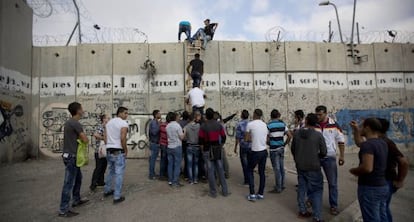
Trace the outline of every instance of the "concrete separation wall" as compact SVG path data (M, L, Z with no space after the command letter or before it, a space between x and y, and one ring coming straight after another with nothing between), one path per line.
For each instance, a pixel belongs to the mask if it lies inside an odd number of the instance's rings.
M306 112L312 112L317 105L322 104L327 105L331 117L337 119L347 137L348 152L355 151L348 123L352 118L360 121L369 116L383 116L391 121L390 136L403 148L411 148L414 141L414 71L410 60L405 58L414 56L414 44L390 44L386 43L355 46L359 54L366 56L364 62L356 64L347 56L347 48L344 44L331 43L293 42L280 43L252 42L213 42L200 54L205 63L204 88L208 97L206 105L220 111L223 117L246 108L252 112L254 108L262 108L265 113L265 120L270 119L270 111L275 108L281 111L283 120L291 125L293 121L292 113L297 109L302 109ZM39 94L38 108L34 104L34 110L38 109L39 145L41 152L50 155L57 155L61 148L61 132L58 126L68 115L64 109L70 101L77 100L83 104L88 113L82 121L90 136L98 122L97 117L102 113L113 114L120 105L130 108L130 131L128 145L131 150L131 156L142 157L147 155L147 125L152 109L160 109L164 113L171 111L181 111L185 109L184 98L186 90L184 85L186 61L186 45L176 43L142 44L101 44L64 47L34 48L34 54L41 57L33 59L33 72L35 79L39 80L39 88L35 95ZM231 154L238 117L225 125L230 138L227 149ZM151 76L141 67L148 58L154 62L157 71L155 76Z
M32 10L25 4L23 0L8 0L0 2L0 163L18 161L24 160L30 156L35 156L38 149L34 147L32 142L31 113L31 98L32 80L31 76L32 56Z

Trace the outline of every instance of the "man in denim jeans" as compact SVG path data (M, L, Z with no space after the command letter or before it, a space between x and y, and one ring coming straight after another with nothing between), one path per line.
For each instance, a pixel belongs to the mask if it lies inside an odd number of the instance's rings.
M187 152L186 156L187 160L187 173L190 185L191 184L197 184L198 182L198 162L200 154L199 138L198 133L199 135L200 124L194 120L201 118L201 113L197 111L190 116L190 123L187 124L184 128L184 132L187 144Z
M209 107L206 111L206 117L207 121L201 125L199 132L199 143L201 147L207 170L207 174L209 183L209 196L213 198L217 198L216 181L216 173L220 180L222 188L222 195L226 197L230 194L228 190L227 184L224 173L223 164L221 156L221 152L215 152L215 157L211 155L213 150L211 149L217 149L219 146L222 150L222 143L225 143L226 139L226 135L223 126L218 122L214 118L214 110Z
M270 148L269 149L270 157L275 176L275 185L274 190L270 191L270 193L281 193L285 188L284 182L285 178L284 161L284 148L286 143L290 143L292 136L285 123L280 120L281 115L278 110L275 109L271 111L271 120L268 124L269 134L269 144ZM285 144L284 138L287 134L287 139Z
M248 142L244 140L245 138L245 134L247 125L249 121L248 119L249 117L249 113L247 110L243 110L241 114L241 121L239 121L236 127L236 140L234 149L234 153L237 154L238 145L240 150L239 153L240 159L243 171L244 179L243 185L248 186L249 184L248 165L248 161L247 157L249 152L251 151L251 142Z
M117 111L117 117L110 120L106 125L106 130L104 135L107 147L108 174L106 180L104 191L104 198L112 195L114 196L113 203L117 204L124 201L125 197L121 196L121 189L122 189L124 173L126 165L126 159L128 151L127 148L127 136L129 124L125 121L128 116L128 109L124 107L119 107ZM114 179L114 190L112 190L113 181Z
M327 147L323 136L314 129L318 122L318 117L314 114L308 114L306 118L304 128L301 128L296 131L292 141L291 150L293 157L295 161L298 174L298 182L297 199L299 211L298 218L304 218L313 217L313 221L316 222L321 221L322 213L323 181L323 175L321 171L320 158L324 158L327 153ZM313 214L307 211L305 200L306 193L312 203L312 210Z
M72 217L78 215L78 213L74 212L69 209L69 205L72 194L73 196L72 207L76 207L86 203L89 200L82 200L80 196L80 191L82 180L82 174L80 168L76 164L76 157L78 144L77 141L79 139L84 142L88 144L89 140L79 122L84 112L81 105L81 104L74 102L68 105L68 109L72 117L65 123L64 128L63 155L62 155L65 166L65 172L64 183L61 195L60 210L58 216L63 217Z
M191 32L191 23L188 21L181 21L179 24L178 38L178 42L181 42L181 34L184 32L187 38L186 40L190 42L190 44L192 43Z
M358 177L358 200L359 202L363 220L373 222L386 222L388 221L386 205L390 190L386 180L387 159L388 155L388 148L386 142L380 137L382 128L380 121L375 118L369 118L364 120L361 131L361 136L365 137L366 141L360 144L359 158L360 162L358 167L350 169L350 173Z
M180 171L182 158L182 140L184 139L184 135L183 130L177 121L179 117L176 113L170 112L167 115L167 120L168 124L166 128L168 140L168 146L167 150L168 158L168 171L169 185L176 188L183 186L179 182Z
M263 113L261 109L256 109L253 116L253 120L247 124L245 136L245 141L252 141L252 148L248 155L249 175L249 190L250 192L247 198L250 201L254 201L264 199L265 177L265 171L267 156L268 156L266 143L267 141L267 137L269 132L266 124L261 120ZM260 179L259 189L256 195L255 192L254 169L258 164L258 168Z
M337 123L332 119L328 117L327 110L327 106L318 106L315 110L316 114L318 117L319 125L315 129L323 134L327 147L327 157L321 160L321 164L324 172L328 181L329 187L329 195L330 211L331 215L339 215L338 206L338 186L337 182L338 176L338 171L336 162L337 150L337 146L339 149L339 158L338 163L341 167L345 163L344 159L345 139L341 129Z
M158 178L155 174L155 166L157 158L159 154L160 144L159 146L160 134L160 123L161 115L160 110L154 110L152 114L153 114L153 118L150 122L149 127L149 133L150 151L151 153L149 159L149 180L154 180Z

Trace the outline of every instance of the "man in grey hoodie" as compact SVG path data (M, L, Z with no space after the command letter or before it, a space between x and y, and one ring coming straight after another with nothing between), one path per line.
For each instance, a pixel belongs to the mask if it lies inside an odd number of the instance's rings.
M189 181L190 184L197 184L198 182L198 162L200 154L199 137L198 137L200 126L201 125L197 122L195 120L200 118L201 114L199 111L195 111L190 117L190 123L187 124L184 128L184 132L186 141L188 146L187 147L187 152L186 156L187 160L187 169Z
M305 123L305 127L296 131L292 142L291 149L296 165L298 176L298 183L297 198L299 210L298 218L305 218L313 216L313 222L321 221L322 196L323 194L323 177L320 164L320 158L324 158L327 154L327 149L324 137L320 132L315 131L314 127L318 124L318 119L316 115L311 113L306 116ZM312 202L313 214L307 211L305 203L305 194L307 194L310 201Z

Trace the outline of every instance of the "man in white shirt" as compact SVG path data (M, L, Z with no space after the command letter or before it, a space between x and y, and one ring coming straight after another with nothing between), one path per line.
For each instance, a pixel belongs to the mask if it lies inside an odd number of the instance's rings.
M104 191L104 198L112 195L114 196L113 204L117 204L125 200L125 197L121 196L121 191L123 182L123 178L126 164L125 160L127 155L127 135L129 126L126 120L128 116L128 109L124 107L119 107L117 111L117 117L112 119L106 124L106 128L104 138L106 142L108 167L109 171L106 181ZM114 190L112 190L112 185L114 179Z
M166 117L168 124L166 128L167 135L168 139L167 153L168 163L168 173L169 185L177 188L183 186L183 185L179 183L179 177L181 168L182 154L182 140L184 139L184 135L183 130L177 121L180 116L175 113L169 112Z
M254 201L259 200L264 198L263 194L265 186L265 171L267 156L268 156L267 149L267 139L269 132L266 123L261 120L264 112L260 109L256 109L253 116L253 120L247 124L245 136L245 141L252 141L252 148L248 155L248 163L249 181L249 185L250 193L247 198L250 201ZM257 194L255 194L254 181L254 169L258 164L258 168L260 179L259 189Z
M204 111L205 101L206 96L203 90L201 90L199 85L195 85L189 92L187 96L186 101L187 104L191 104L193 112L198 111L203 115L204 115Z

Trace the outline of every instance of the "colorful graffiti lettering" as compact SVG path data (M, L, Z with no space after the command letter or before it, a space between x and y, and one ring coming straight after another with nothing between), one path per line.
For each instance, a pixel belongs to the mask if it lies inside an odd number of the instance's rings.
M13 108L12 109L12 104L4 101L0 101L0 141L3 141L4 138L9 136L12 135L14 129L11 122L11 118L14 116L19 117L23 116L23 107L20 105L18 105Z

